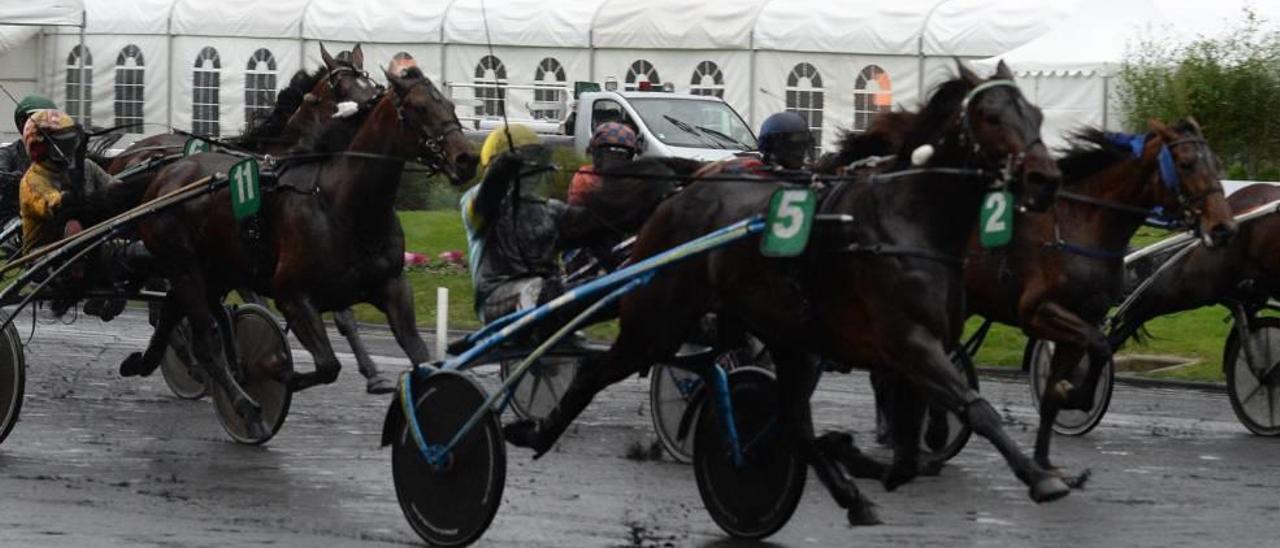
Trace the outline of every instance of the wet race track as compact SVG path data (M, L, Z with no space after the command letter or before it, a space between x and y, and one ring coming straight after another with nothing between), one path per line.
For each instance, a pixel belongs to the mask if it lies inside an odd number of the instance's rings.
M377 447L388 396L368 396L349 354L339 383L297 394L282 432L264 447L244 447L227 441L208 401L191 402L174 399L158 375L143 380L118 378L115 367L128 352L141 348L149 331L141 314L131 314L107 324L83 317L74 325L41 323L27 350L28 380L22 419L0 449L0 546L371 546L415 544L417 539L398 509L391 480L389 451ZM859 483L878 506L886 525L854 529L846 526L843 513L812 477L797 516L765 546L859 546L900 545L1069 546L1124 545L1174 546L1275 545L1275 522L1280 516L1280 441L1254 437L1236 423L1225 394L1179 389L1142 389L1120 385L1104 424L1085 438L1056 438L1055 461L1074 470L1087 466L1093 474L1085 489L1055 503L1035 505L989 444L976 438L938 477L919 479L891 494L866 479ZM703 509L690 467L669 461L626 458L630 448L655 441L647 408L647 381L629 380L600 396L557 449L535 463L524 450L511 448L504 503L480 546L731 546ZM872 407L865 375L827 375L813 401L819 429L852 427L862 446L871 444ZM1005 418L1007 427L1019 442L1030 445L1034 421L1025 384L985 378L983 391ZM398 372L407 364L387 332L369 329L365 335L383 367ZM297 367L311 368L310 357L294 343ZM483 383L493 386L497 368L476 370Z

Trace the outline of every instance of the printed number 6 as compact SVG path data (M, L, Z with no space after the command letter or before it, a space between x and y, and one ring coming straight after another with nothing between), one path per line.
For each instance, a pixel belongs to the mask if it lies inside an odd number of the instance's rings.
M801 190L784 192L778 208L776 220L773 224L772 229L774 236L783 239L788 239L797 235L802 227L804 219L804 210L796 204L801 203L807 198L807 193Z
M984 231L988 233L993 233L1002 232L1008 228L1004 220L1004 213L1008 206L1005 193L1001 192L990 193L983 207L991 212L984 227Z

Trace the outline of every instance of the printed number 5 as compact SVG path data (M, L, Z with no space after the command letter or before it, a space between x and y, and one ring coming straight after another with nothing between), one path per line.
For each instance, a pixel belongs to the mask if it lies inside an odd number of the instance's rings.
M995 233L1002 232L1008 228L1004 219L1004 214L1008 206L1005 193L1001 192L994 192L988 196L984 208L990 211L986 224L984 226L984 231L988 233Z
M802 190L784 192L783 196L779 204L775 222L773 223L772 230L774 236L783 239L793 238L802 228L805 214L803 208L798 205L806 200L808 194Z

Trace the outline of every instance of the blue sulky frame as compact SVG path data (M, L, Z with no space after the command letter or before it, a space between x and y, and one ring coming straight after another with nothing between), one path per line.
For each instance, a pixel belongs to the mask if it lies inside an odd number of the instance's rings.
M503 410L511 396L511 390L523 377L531 365L560 341L575 331L600 311L616 302L628 293L648 283L658 271L689 257L731 244L763 232L767 224L764 216L755 216L722 228L657 255L653 256L570 290L546 304L499 318L467 338L476 344L460 355L437 366L417 365L402 376L399 388L401 410L422 457L433 467L446 466L451 452L470 430L476 426L489 409ZM426 376L438 370L459 370L479 362L492 350L563 309L592 300L596 300L525 357L507 378L499 389L488 395L483 405L474 412L460 430L446 444L427 444L423 438L415 409L410 376L417 375ZM715 393L715 402L722 426L731 445L735 464L741 466L744 461L733 415L726 371L716 364L712 369L710 384Z

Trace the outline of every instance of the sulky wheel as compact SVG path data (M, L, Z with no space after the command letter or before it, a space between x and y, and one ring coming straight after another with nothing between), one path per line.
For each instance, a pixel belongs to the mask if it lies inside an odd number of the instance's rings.
M1280 360L1280 319L1268 317L1250 319L1249 329L1252 346L1252 363L1242 347L1238 330L1233 328L1226 341L1224 351L1224 366L1229 397L1233 409L1240 422L1253 433L1262 436L1280 436L1280 367L1276 367Z
M574 357L556 356L545 356L532 364L522 380L514 386L510 404L517 416L523 419L546 417L557 405L576 375L579 361ZM511 373L519 364L521 359L503 360L500 364L500 374L504 381Z
M422 454L409 421L403 421L393 438L392 471L397 497L404 515L416 533L431 546L464 546L476 541L488 528L500 505L505 483L506 455L499 417L491 410L486 410L484 416L460 441L438 466L431 465ZM486 392L466 374L445 370L426 375L412 374L404 382L411 382L413 407L422 438L428 446L440 447L448 443L476 411L485 405Z
M11 324L0 333L0 443L2 443L12 429L19 416L25 388L25 362L22 342L16 328Z
M262 406L257 429L251 429L234 409L229 397L220 389L213 389L213 398L219 418L226 432L237 442L247 444L263 444L277 433L288 415L291 399L291 393L284 380L292 370L291 352L284 332L271 313L259 305L247 304L236 308L232 315L236 353L235 374L243 389Z
M759 367L743 367L729 373L729 390L744 462L741 468L734 463L729 442L717 411L701 413L696 430L694 463L696 480L704 504L715 522L732 537L745 539L759 539L769 536L785 525L795 511L804 489L808 469L791 446L785 443L777 415L777 391L773 373ZM708 405L705 409L715 409L716 405Z
M1113 362L1108 362L1104 367L1095 390L1093 407L1088 411L1060 409L1053 426L1054 432L1064 435L1079 436L1086 434L1098 425L1108 409L1114 385L1115 368ZM1028 364L1029 383L1034 406L1039 409L1047 380L1050 374L1055 345L1052 341L1030 339L1023 355ZM1087 362L1087 356L1082 359Z
M944 462L954 457L965 447L972 433L971 428L956 414L936 406L930 405L925 415L921 443L921 458L925 460ZM965 378L970 388L978 390L978 380L975 367L970 356L962 349L958 349L952 357L952 362Z
M176 397L189 400L197 400L205 396L207 392L203 369L198 365L192 352L190 324L184 318L171 332L160 366L164 381Z
M678 462L687 463L693 462L694 452L694 430L697 424L697 417L703 407L700 397L696 409L690 410L690 406L703 389L704 384L697 374L680 368L657 363L650 371L650 408L652 421L660 442L671 457ZM694 413L687 418L687 413Z

